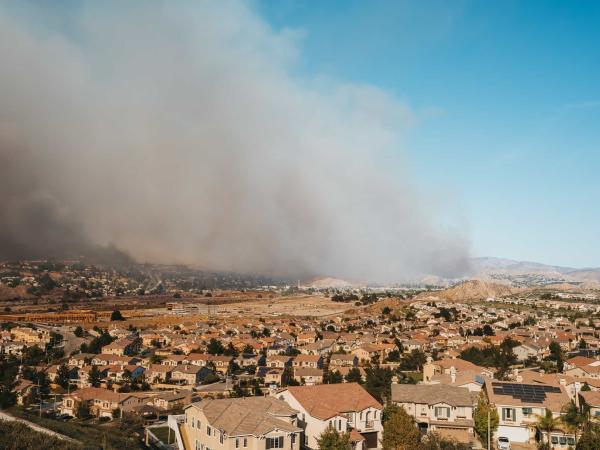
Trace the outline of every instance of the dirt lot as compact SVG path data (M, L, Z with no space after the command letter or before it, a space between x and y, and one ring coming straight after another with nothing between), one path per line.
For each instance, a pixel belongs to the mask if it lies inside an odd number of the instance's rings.
M282 315L299 316L324 317L332 315L336 315L353 308L350 304L339 303L331 301L328 297L312 296L281 297L263 300L251 300L240 303L217 306L217 311L224 313L259 316L278 316Z

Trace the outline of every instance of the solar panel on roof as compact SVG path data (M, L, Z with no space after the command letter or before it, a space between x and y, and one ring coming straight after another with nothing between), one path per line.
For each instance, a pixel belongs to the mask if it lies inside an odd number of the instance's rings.
M546 398L546 393L561 393L560 388L555 386L541 385L526 385L514 383L497 383L493 382L492 386L494 394L499 395L509 395L524 402L539 403L543 403Z

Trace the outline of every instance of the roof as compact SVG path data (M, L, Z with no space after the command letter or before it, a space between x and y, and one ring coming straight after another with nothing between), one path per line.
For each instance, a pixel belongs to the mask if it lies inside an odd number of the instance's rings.
M577 367L586 366L595 362L597 361L595 359L582 356L575 356L575 357L567 359L565 362L569 364Z
M242 398L219 399L215 400L207 399L193 404L185 409L193 408L204 413L210 425L215 428L223 430L229 436L252 435L261 436L275 429L279 429L289 432L300 432L301 429L278 417L294 416L298 412L291 408L284 402L273 397L246 397Z
M445 403L454 406L473 406L476 402L476 395L465 388L440 384L428 385L392 384L391 388L392 401L402 403L424 403L430 405L441 403Z
M346 412L354 412L361 411L370 407L381 410L383 406L362 387L356 383L345 383L343 384L329 384L310 386L300 386L288 387L287 389L293 396L311 416L324 420Z
M600 406L600 392L596 391L580 391L579 394L584 400L587 405L591 406L596 407Z
M499 405L506 405L524 407L538 407L542 406L554 412L560 412L565 404L569 403L570 399L563 386L555 386L537 383L526 383L504 382L493 380L485 383L486 393L490 402Z

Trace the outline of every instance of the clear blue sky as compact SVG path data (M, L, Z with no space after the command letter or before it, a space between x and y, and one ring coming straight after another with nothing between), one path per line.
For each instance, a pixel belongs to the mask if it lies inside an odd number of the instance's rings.
M300 73L330 75L338 79L379 86L409 104L424 117L409 136L408 151L415 180L423 189L456 191L464 206L475 255L503 257L574 266L600 266L600 18L600 2L588 1L409 1L268 1L257 2L258 11L276 30L287 28L302 30Z

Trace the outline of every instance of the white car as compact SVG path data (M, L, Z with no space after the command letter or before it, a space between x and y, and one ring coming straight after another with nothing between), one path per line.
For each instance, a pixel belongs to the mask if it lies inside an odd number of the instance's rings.
M497 440L497 449L500 450L510 450L511 448L510 442L508 438L507 437L500 436Z

